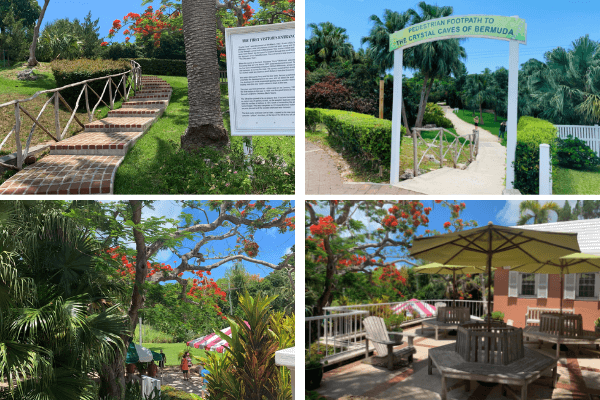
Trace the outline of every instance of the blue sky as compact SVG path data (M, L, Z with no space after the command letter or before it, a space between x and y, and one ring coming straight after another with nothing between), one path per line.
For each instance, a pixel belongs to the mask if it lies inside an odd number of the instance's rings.
M541 61L545 52L559 46L569 48L574 40L588 33L593 40L600 40L600 33L597 19L600 14L600 0L486 0L435 0L426 3L454 7L454 15L480 14L512 16L517 15L527 21L527 45L520 45L519 64L523 63L533 57ZM346 29L356 51L360 46L360 39L367 35L372 26L368 16L375 14L382 18L384 9L402 12L410 8L417 9L418 0L399 1L379 0L306 0L306 38L310 37L309 23L331 22L335 25ZM509 43L505 41L475 38L469 38L462 43L467 53L466 67L469 73L478 73L487 67L493 70L501 66L508 68L508 55ZM405 71L405 75L410 76L410 71Z
M255 240L259 245L259 252L257 258L275 264L279 262L282 256L288 252L295 240L294 231L281 234L276 227L268 230L259 230L255 235ZM170 218L178 218L182 210L181 205L174 201L156 201L154 205L154 211L144 207L143 218L166 216ZM180 264L180 259L169 250L161 250L152 260L159 262L169 264L174 268ZM228 254L227 249L236 246L236 238L233 237L222 241L215 241L203 250L211 247L215 253ZM267 267L244 261L244 266L249 273L259 275L263 277L273 271ZM215 281L223 276L229 266L230 262L213 270L211 276ZM187 252L194 242L186 239L182 245L189 248L179 250L180 253ZM217 211L206 211L210 221L214 220L218 215ZM209 234L217 235L226 232L230 228L222 227ZM203 214L195 210L190 211L195 216L201 218L202 223L206 222ZM183 278L189 278L197 277L191 273L185 272ZM274 207L282 203L279 201L268 202ZM245 233L243 228L239 231ZM190 210L183 210L189 213ZM292 213L289 217L295 216Z

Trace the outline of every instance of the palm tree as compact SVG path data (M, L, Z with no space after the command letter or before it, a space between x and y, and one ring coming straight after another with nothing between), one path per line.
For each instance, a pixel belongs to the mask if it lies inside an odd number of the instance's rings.
M424 77L423 81L418 111L415 126L420 128L422 125L426 105L433 83L436 78L444 77L456 72L460 69L461 60L466 60L466 51L460 44L458 39L443 40L425 43L410 48L405 51L405 56L406 64L409 68L418 69ZM425 21L450 16L453 12L453 8L448 6L441 7L436 5L430 5L422 1L417 4L422 14L420 14L412 8L407 11L413 19L413 24L418 24Z
M394 63L394 53L389 51L389 36L395 32L406 28L410 22L410 16L408 12L400 13L387 9L384 11L383 22L377 15L373 14L369 18L374 24L368 35L361 39L361 44L368 43L368 54L375 64L379 65L380 73L383 77L386 71L393 67ZM402 118L408 135L412 134L411 133L406 114L406 108L404 104L404 99L402 99ZM396 78L402 79L401 76Z
M100 249L94 238L63 215L60 208L49 209L42 203L1 202L0 208L0 327L0 380L9 384L0 391L0 398L31 399L94 399L96 395L93 382L89 376L100 371L103 365L124 349L122 335L127 333L126 317L119 304L115 304L108 294L109 286L95 266L96 255Z
M542 205L538 201L532 200L525 200L519 204L520 213L520 217L516 225L526 225L531 219L534 224L540 224L550 222L550 211L554 211L558 215L560 208L556 202L548 202Z
M483 114L483 104L493 99L494 87L495 83L488 67L480 74L473 74L468 76L466 81L465 92L467 98L479 108L480 125L484 125Z
M555 123L572 124L591 124L600 122L600 43L592 40L587 35L574 41L570 50L559 47L545 54L547 68L542 69L539 73L530 77L529 84L542 110L541 116L550 120Z
M188 81L189 119L188 126L184 134L181 138L181 147L189 152L202 147L209 146L223 148L229 146L229 135L224 127L222 113L220 107L220 90L218 60L215 56L217 50L215 38L216 34L216 12L214 0L182 0L183 29L186 54L186 62Z
M334 25L330 22L323 22L318 24L312 23L308 24L308 27L311 28L311 37L306 40L306 54L314 56L319 66L325 67L334 61L351 60L354 52L352 44L348 42L349 37L346 33L346 29Z

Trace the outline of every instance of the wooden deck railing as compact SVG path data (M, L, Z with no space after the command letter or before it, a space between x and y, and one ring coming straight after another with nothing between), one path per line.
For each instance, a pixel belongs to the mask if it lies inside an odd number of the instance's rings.
M34 131L37 126L54 141L59 142L64 139L73 120L84 129L84 124L76 115L80 105L80 101L83 95L89 123L92 119L97 107L103 102L111 111L119 94L127 101L131 90L137 91L141 86L141 66L136 62L130 59L131 69L121 73L87 80L58 88L40 91L28 98L20 100L14 100L0 105L0 109L7 107L14 107L15 122L13 128L4 138L0 144L0 151L10 138L14 134L16 149L16 166L0 162L1 166L12 169L21 170L25 159L28 155ZM23 105L45 93L53 93L45 103L36 118ZM60 93L60 91L78 86L82 87L73 109L67 102ZM24 149L21 142L21 113L33 121ZM54 127L45 126L40 123L40 118L47 107L52 101L54 106ZM65 128L61 129L59 117L59 110L61 102L71 113ZM107 80L100 96L88 83L102 80ZM90 111L90 90L99 99ZM108 87L109 105L103 100Z

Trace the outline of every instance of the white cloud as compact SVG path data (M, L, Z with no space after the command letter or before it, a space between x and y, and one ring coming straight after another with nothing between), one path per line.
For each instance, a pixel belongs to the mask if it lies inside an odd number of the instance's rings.
M144 207L142 211L142 218L146 219L151 217L162 218L178 219L181 212L182 208L181 204L171 200L165 201L157 201L152 204L153 210L148 207Z
M156 254L154 258L155 258L156 262L165 262L169 260L172 256L173 254L171 250L167 249L162 249L164 250L161 250Z

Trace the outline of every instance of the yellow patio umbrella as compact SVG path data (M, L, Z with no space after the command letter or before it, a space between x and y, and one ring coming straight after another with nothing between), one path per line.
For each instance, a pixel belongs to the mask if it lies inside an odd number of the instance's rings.
M446 265L438 263L431 263L422 266L414 267L413 270L415 273L432 274L436 274L453 275L454 300L456 299L456 283L455 279L457 273L460 275L485 273L485 268L481 267L468 266ZM455 307L455 300L453 302L453 307Z
M429 237L415 238L410 254L412 257L448 265L486 266L488 275L488 327L491 320L491 272L493 265L502 266L520 265L537 262L538 263L575 253L580 251L576 233L560 233L540 231L494 225L491 222L486 226Z
M581 253L576 253L539 263L530 263L514 267L510 270L519 272L530 273L557 274L561 274L560 301L560 313L562 314L564 274L581 273L589 273L600 272L600 256Z

